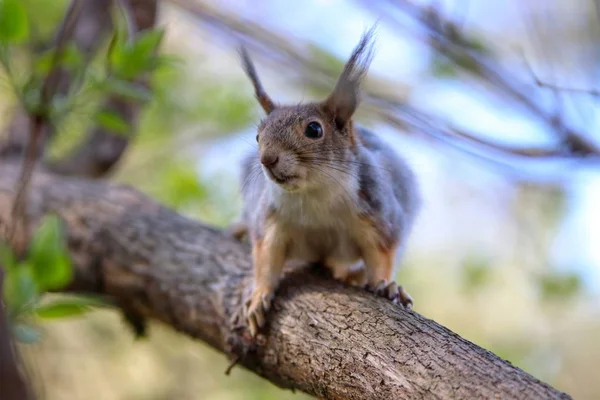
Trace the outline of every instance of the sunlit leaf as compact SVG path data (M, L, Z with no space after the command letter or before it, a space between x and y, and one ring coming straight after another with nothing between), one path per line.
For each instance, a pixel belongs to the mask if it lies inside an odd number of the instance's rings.
M76 70L80 68L84 65L84 57L77 47L76 44L71 42L64 47L58 60L55 60L56 49L55 48L48 50L38 57L35 63L35 71L39 74L48 74L52 68L54 63L56 62L58 67L64 68L70 71Z
M133 40L126 40L122 32L116 35L111 43L109 57L111 68L116 75L125 79L130 79L144 72L152 70L155 64L154 60L156 53L164 34L162 30L148 30L141 33Z
M29 258L32 265L36 283L40 291L62 288L72 280L72 268L69 256L67 250L65 236L60 219L54 215L49 215L44 218L39 228L34 234L30 251Z
M108 78L100 84L100 87L110 93L112 93L123 97L141 101L148 101L151 97L151 91L145 87L139 84L120 79L114 78Z
M146 62L149 58L153 57L161 43L164 36L164 31L160 29L154 29L152 30L147 30L141 33L136 39L133 46L135 55L140 61L145 60Z
M100 126L112 132L123 134L127 134L131 129L129 123L122 117L118 113L108 110L104 110L97 113L95 119L96 123Z
M29 32L28 21L26 9L22 1L20 0L0 0L0 41L4 42L13 43L21 42L27 39Z
M38 306L33 310L34 314L41 318L48 319L54 319L75 316L84 314L100 306L105 306L105 304L100 302L96 299L91 298L87 299L84 297L78 297L74 298L68 298L55 300L49 303Z

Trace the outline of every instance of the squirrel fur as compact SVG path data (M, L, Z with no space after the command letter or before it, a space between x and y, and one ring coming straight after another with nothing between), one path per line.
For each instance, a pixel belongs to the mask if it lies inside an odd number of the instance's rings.
M276 105L262 88L253 64L245 50L240 53L246 72L253 84L257 99L267 115L258 126L258 151L254 151L243 160L241 181L244 204L241 223L235 227L236 235L248 234L252 247L254 270L254 285L251 296L245 304L244 315L253 337L265 323L268 310L282 274L284 264L289 261L316 262L330 268L335 279L365 288L410 308L413 300L404 289L393 281L396 254L403 250L419 209L420 199L414 174L402 158L373 133L354 124L352 118L359 103L359 87L371 62L373 28L361 38L344 68L333 91L324 101L290 106Z

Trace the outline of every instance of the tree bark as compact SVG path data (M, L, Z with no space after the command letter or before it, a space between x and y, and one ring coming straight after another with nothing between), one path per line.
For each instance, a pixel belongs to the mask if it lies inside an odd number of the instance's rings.
M264 337L239 361L246 367L282 387L297 389L321 398L332 399L387 399L452 398L469 399L500 398L504 399L571 398L434 322L361 290L343 286L314 269L289 272L277 294ZM204 341L222 352L240 355L248 333L238 331L232 321L251 285L251 263L247 246L206 225L185 218L126 186L68 178L37 172L32 183L28 208L30 228L47 212L57 213L67 222L69 247L76 266L76 278L70 290L97 292L114 296L125 308L161 321L184 333ZM18 174L17 168L8 163L0 164L0 229L10 225L10 207Z

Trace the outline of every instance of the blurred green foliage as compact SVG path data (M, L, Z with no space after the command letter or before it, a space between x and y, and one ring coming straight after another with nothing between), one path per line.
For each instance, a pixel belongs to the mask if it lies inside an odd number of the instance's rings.
M65 233L62 222L56 215L48 215L42 219L38 228L31 239L31 243L26 255L22 259L18 259L9 247L5 245L0 246L0 262L4 272L3 301L6 307L8 317L16 337L23 342L29 343L38 339L40 335L34 325L33 317L44 318L59 318L79 315L99 306L106 306L104 302L91 297L73 296L63 296L48 302L42 302L44 294L48 291L58 290L67 286L73 278L73 271L66 244Z
M560 273L548 271L539 277L538 281L538 285L542 299L546 301L551 301L566 302L572 299L581 292L582 286L581 279L579 275L575 273Z
M29 27L26 9L20 0L0 0L0 42L5 43L18 43L27 39L29 34Z
M157 182L157 187L161 189L155 192L156 197L161 201L176 209L181 210L205 199L209 191L199 180L194 166L189 163L183 162L175 162L165 167L155 178Z
M464 263L461 271L462 273L463 286L467 292L474 292L485 286L491 280L491 268L489 264L489 260L483 257L477 257L473 256L468 258Z

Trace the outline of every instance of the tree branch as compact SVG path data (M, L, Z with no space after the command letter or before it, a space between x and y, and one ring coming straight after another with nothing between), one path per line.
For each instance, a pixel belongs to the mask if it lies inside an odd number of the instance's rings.
M598 156L600 152L600 146L584 134L571 129L553 114L548 112L532 98L526 87L516 77L512 76L501 68L498 62L491 57L484 56L470 47L471 39L465 36L453 21L446 19L434 8L420 5L412 0L384 0L387 9L381 10L380 14L390 20L392 26L398 28L402 24L393 18L389 8L400 10L411 17L425 29L428 43L431 47L451 60L458 66L463 66L465 57L468 61L468 65L475 66L469 68L469 72L478 74L484 81L491 84L547 125L551 132L562 139L562 143L572 154L587 156L591 155ZM364 3L369 6L378 4L377 2L369 3Z
M385 93L382 89L398 87L397 83L381 80L371 87L368 83L363 89L363 109L371 108L366 112L386 122L393 128L414 132L496 164L507 164L498 162L498 156L546 160L550 158L581 159L596 161L600 158L600 148L581 134L571 131L526 95L524 88L508 74L498 69L493 61L469 49L462 43L468 40L462 37L448 37L445 27L452 26L453 36L461 34L451 22L440 20L440 16L432 9L423 8L409 1L401 0L394 7L400 7L420 24L425 24L428 44L457 63L461 57L469 57L470 62L476 65L482 79L500 92L514 100L551 128L548 132L561 138L554 144L528 148L505 145L493 141L476 132L467 132L457 128L443 118L431 114L414 105L403 95ZM303 81L313 87L329 89L334 82L331 70L324 68L306 48L274 31L268 29L253 21L225 13L212 5L185 0L163 0L189 13L205 24L218 31L222 37L238 41L242 38L247 41L246 46L254 52L259 53L278 64L287 63L293 70L301 69ZM412 90L408 86L394 91L402 93ZM387 21L391 14L382 12L382 18ZM380 2L364 2L371 8ZM392 19L391 24L398 23Z
M294 388L325 399L458 398L565 399L569 397L432 321L361 290L344 286L313 271L296 271L288 274L277 294L264 340L240 361L242 365L282 387ZM67 221L69 247L76 266L76 279L71 290L108 293L128 308L144 316L157 319L184 333L204 341L222 352L240 353L246 335L236 332L232 317L240 308L252 278L248 248L217 230L187 219L163 207L128 187L55 176L41 172L34 176L28 208L30 227L46 212L55 212ZM0 228L10 224L10 207L18 174L18 167L5 163L0 165Z

